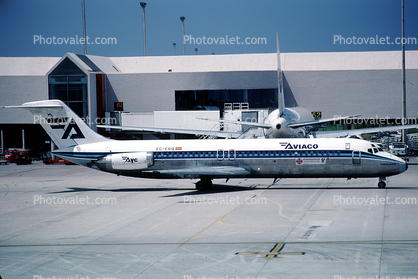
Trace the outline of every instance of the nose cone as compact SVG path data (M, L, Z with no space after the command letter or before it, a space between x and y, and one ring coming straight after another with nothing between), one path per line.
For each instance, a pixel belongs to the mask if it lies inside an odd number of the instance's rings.
M408 165L407 162L404 162L404 164L401 164L400 167L400 171L401 173L407 170L408 169Z
M399 173L405 172L408 168L408 166L407 162L402 159L401 158L399 165Z

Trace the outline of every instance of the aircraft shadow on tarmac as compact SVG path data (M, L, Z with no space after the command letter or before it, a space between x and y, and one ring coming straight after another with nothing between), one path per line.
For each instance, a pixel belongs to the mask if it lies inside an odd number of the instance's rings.
M203 191L198 191L193 188L180 188L160 187L146 188L148 187L140 188L115 188L111 189L89 188L80 188L72 187L62 191L52 192L50 194L76 193L83 192L157 192L182 191L188 191L181 193L163 196L164 197L171 197L189 195L200 195L220 193L238 192L260 190L372 190L379 189L375 186L357 187L352 186L346 187L348 186L316 186L308 187L310 186L298 187L281 187L278 185L248 186L229 185L221 184L213 184L210 189ZM398 187L395 186L391 187L387 187L381 190L389 189L412 190L418 189L418 187Z
M177 194L164 196L165 197L179 196L188 195L197 195L218 193L243 191L260 190L254 187L243 186L229 185L223 185L213 184L211 188L205 191L198 191L194 188L171 188L167 187L141 188L116 188L110 189L88 188L81 188L71 187L66 190L54 192L49 193L51 194L74 193L83 192L153 192L184 191L188 191Z

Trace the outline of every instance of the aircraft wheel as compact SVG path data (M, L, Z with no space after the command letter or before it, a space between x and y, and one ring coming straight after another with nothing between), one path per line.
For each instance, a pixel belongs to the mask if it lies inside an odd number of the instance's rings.
M200 181L196 183L196 189L199 191L207 190L208 189L212 186L212 182L211 179L207 178L203 179L200 180Z
M205 189L207 189L211 188L212 184L212 180L208 178L209 179L204 179L203 182L205 186Z
M205 185L204 184L202 181L198 181L196 184L196 186L195 186L198 191L203 191L205 189Z
M384 181L380 181L378 184L378 187L381 188L385 188L386 187L386 183Z

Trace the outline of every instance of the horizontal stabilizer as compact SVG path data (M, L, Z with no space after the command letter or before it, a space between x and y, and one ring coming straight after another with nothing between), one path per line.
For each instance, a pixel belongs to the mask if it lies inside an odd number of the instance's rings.
M353 115L337 117L332 118L322 119L312 121L297 123L287 125L292 128L296 128L314 125L319 125L342 120L357 117L362 116L359 114L357 115Z
M63 102L60 100L46 100L44 101L27 102L20 106L7 106L4 108L22 108L30 111L34 115L33 122L35 123L39 123L54 142L59 148L63 148L83 144L110 141L110 140L94 132L83 120Z

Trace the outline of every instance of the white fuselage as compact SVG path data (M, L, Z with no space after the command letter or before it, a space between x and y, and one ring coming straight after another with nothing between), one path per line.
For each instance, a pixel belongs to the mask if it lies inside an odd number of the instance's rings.
M401 159L386 152L379 151L369 142L360 139L276 139L186 140L128 141L108 141L100 143L88 144L57 150L54 153L73 162L105 171L121 175L141 177L164 178L192 178L267 177L271 178L290 177L380 177L398 174L406 170L406 163ZM203 168L211 169L211 171L195 171Z

